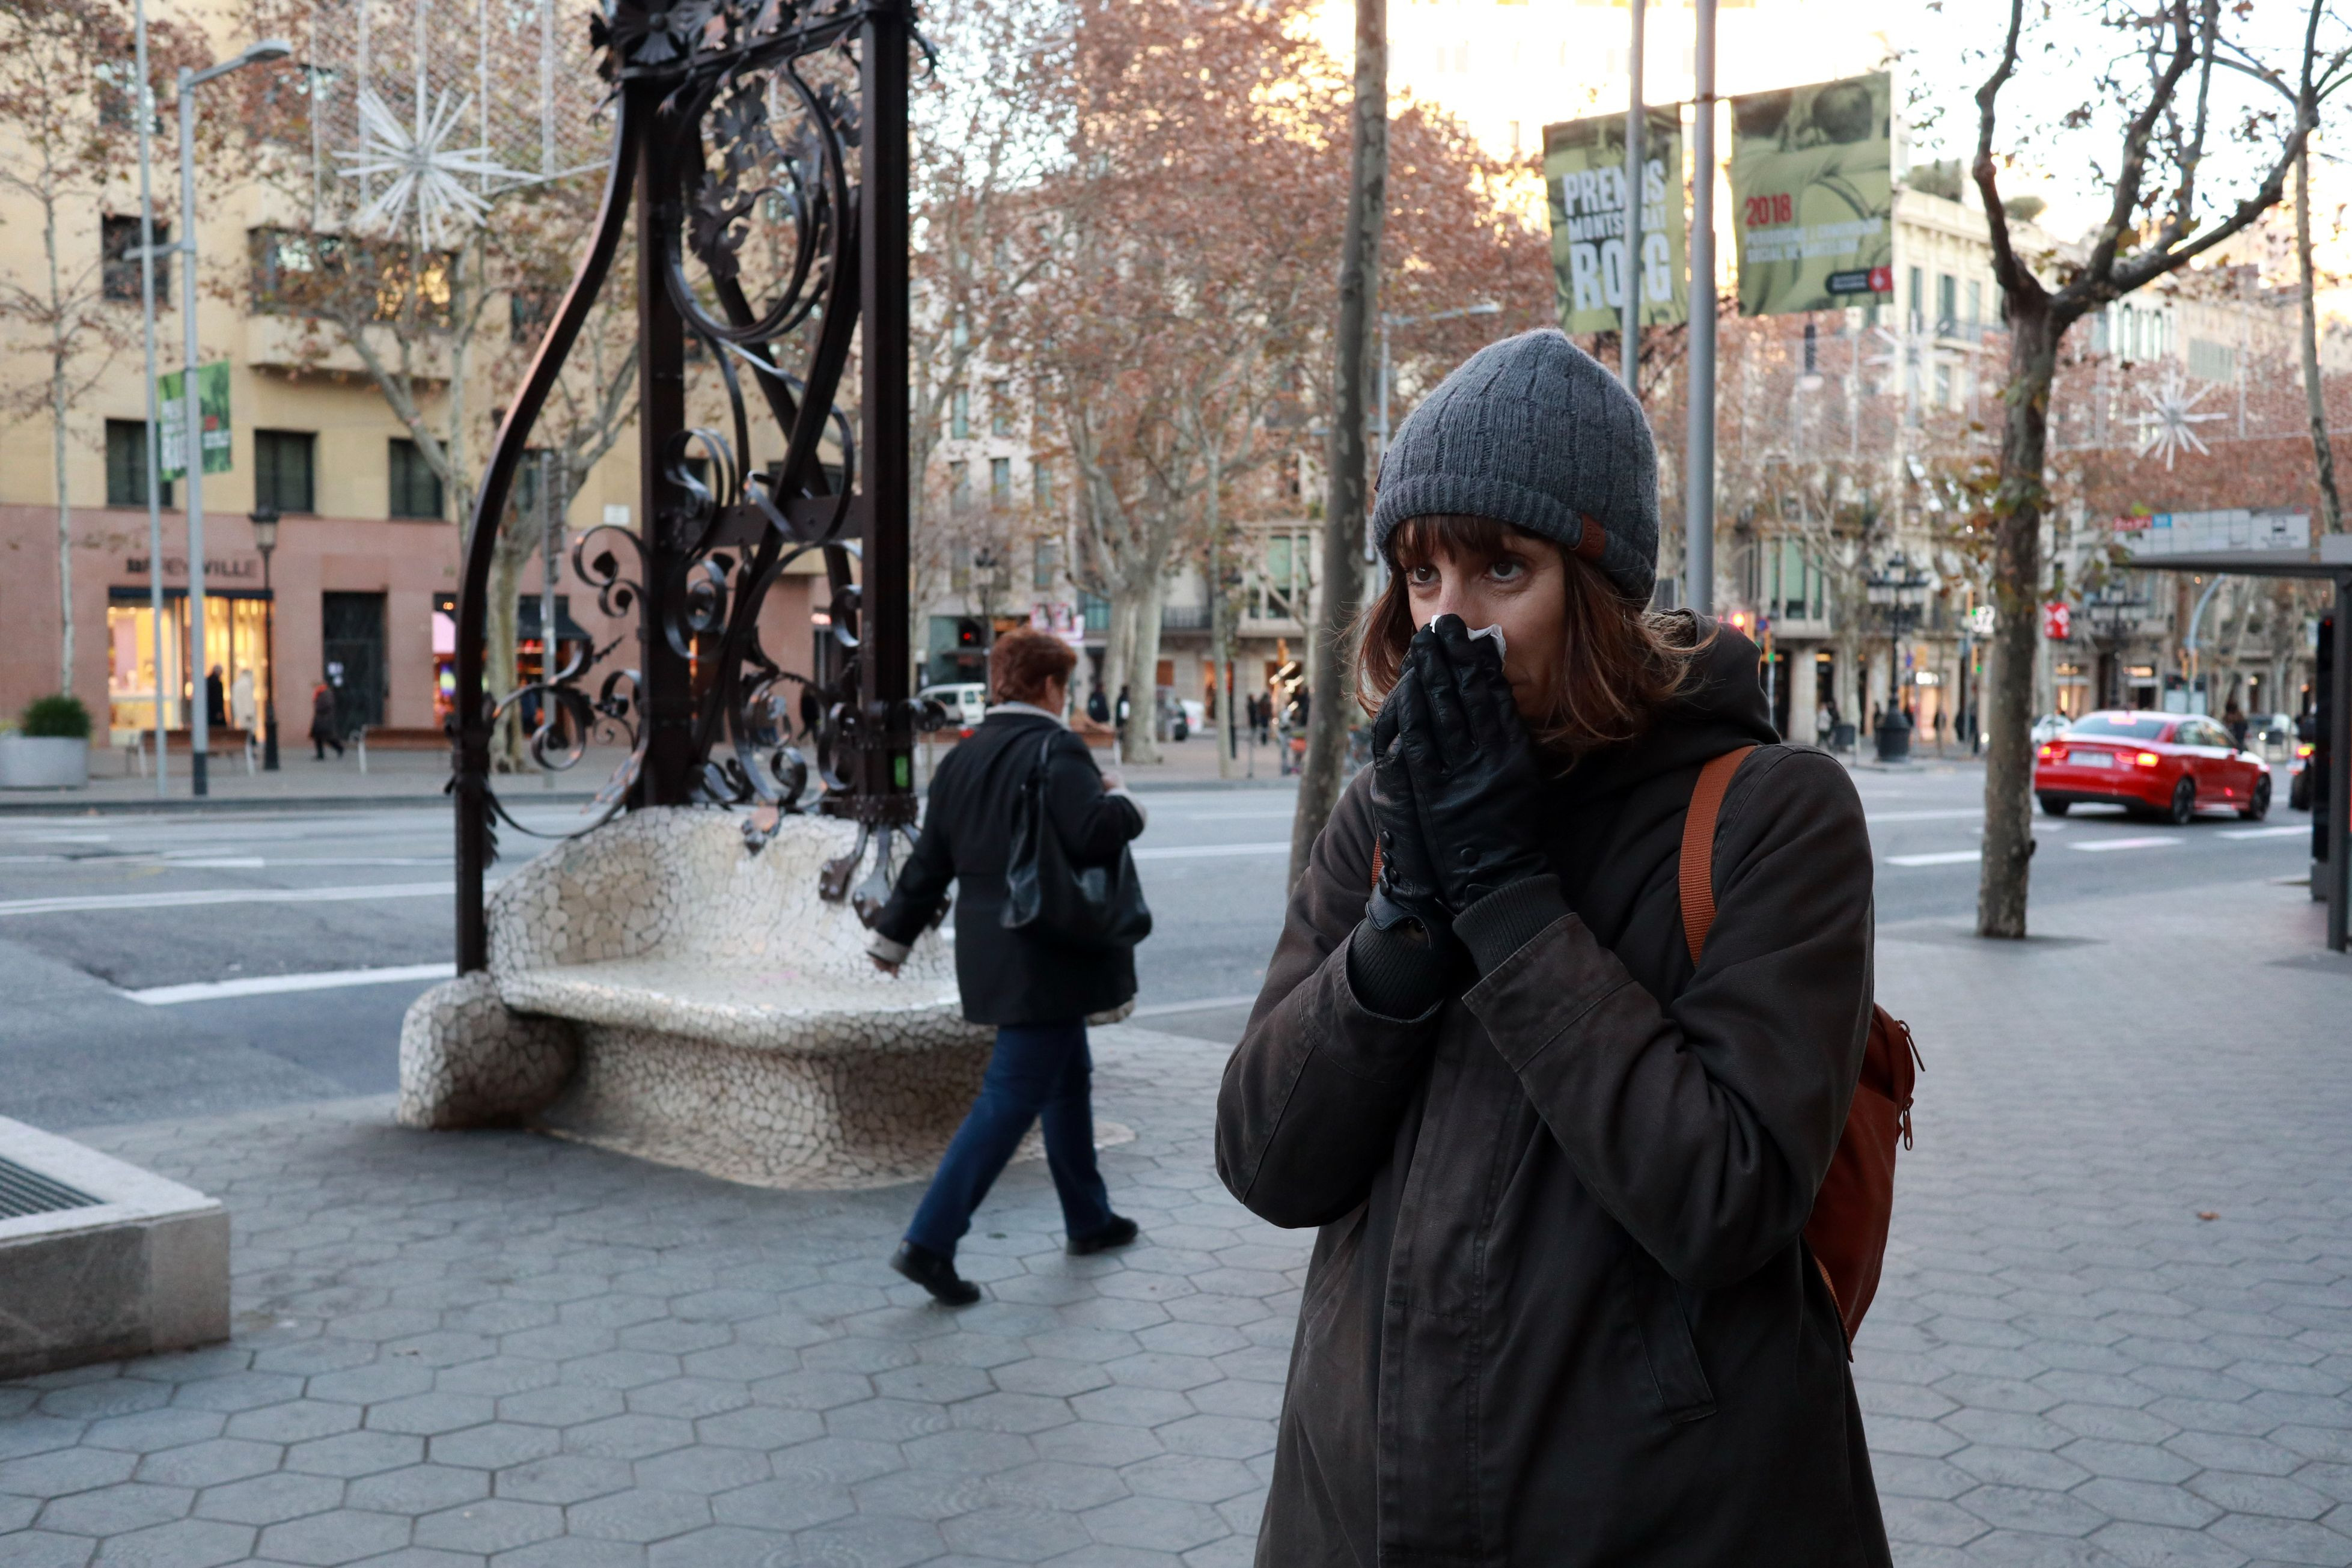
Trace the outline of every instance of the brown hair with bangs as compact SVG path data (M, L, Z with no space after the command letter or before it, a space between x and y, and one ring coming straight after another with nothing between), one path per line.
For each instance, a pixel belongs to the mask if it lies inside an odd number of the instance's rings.
M1591 565L1566 548L1557 546L1566 571L1567 666L1559 674L1552 709L1529 723L1538 746L1570 758L1634 738L1696 683L1697 659L1714 639L1699 636L1696 618L1685 612L1655 612L1620 592ZM1480 569L1507 554L1506 537L1538 538L1495 519L1465 515L1431 515L1410 518L1395 527L1386 545L1392 570L1386 591L1363 616L1358 701L1372 714L1398 680L1415 625L1408 581L1410 572L1444 554Z

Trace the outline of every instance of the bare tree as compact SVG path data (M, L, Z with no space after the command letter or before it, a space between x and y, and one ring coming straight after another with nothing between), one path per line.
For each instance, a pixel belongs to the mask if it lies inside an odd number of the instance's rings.
M0 314L47 365L45 380L0 399L21 416L44 412L49 423L57 523L59 692L73 690L76 635L71 578L71 496L68 471L76 408L134 339L119 303L110 298L101 236L84 226L128 162L138 115L153 109L133 75L130 16L111 0L14 0L0 10L0 128L12 134L16 147L0 162L0 187L29 200L41 222L42 271L32 284L0 276ZM158 74L202 57L192 37L160 23L152 35Z
M1356 0L1349 177L1339 268L1321 571L1318 588L1307 745L1294 820L1287 886L1295 889L1338 797L1345 777L1354 669L1352 637L1364 588L1363 543L1367 512L1366 411L1369 361L1378 325L1382 243L1387 210L1389 106L1386 0Z
M2168 0L2117 20L2135 40L2124 68L2103 72L2102 100L2124 106L2126 116L2108 211L2080 256L2047 282L2015 241L1999 183L2002 161L1995 152L2000 93L2019 72L2028 11L2025 0L2012 0L1996 68L1978 91L1979 133L1971 173L1983 197L1995 273L2007 304L2010 356L1994 513L1992 583L1998 615L1987 727L1990 735L1978 930L1985 937L2021 938L2025 935L2031 834L2032 721L2038 600L2043 588L2042 528L2050 497L2045 477L2052 388L2062 339L2082 316L2188 266L2251 225L2282 198L2285 174L2302 154L2311 121L2300 105L2256 186L2214 220L2200 211L2198 182L2211 128L2211 84L2225 35L2221 0ZM2329 0L2311 0L2312 34ZM2095 117L2087 105L2071 118L2079 126ZM2145 68L2144 80L2126 79L2134 66Z

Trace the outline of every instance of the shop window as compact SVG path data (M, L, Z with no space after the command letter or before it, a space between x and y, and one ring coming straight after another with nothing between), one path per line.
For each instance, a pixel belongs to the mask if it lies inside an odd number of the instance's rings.
M108 506L144 507L147 504L147 467L146 425L143 421L110 420L105 421ZM172 481L163 482L158 499L161 507L173 507Z
M315 511L314 470L316 434L307 432L256 430L254 434L255 466L255 504L273 506L280 514L309 514Z
M164 603L164 725L173 730L188 728L201 675L218 669L224 688L221 723L236 729L252 728L266 706L268 683L267 625L268 601L258 592L217 592L207 594L203 658L193 657L185 590L167 590ZM110 591L108 616L110 724L112 728L151 730L155 723L156 653L152 604L144 589L119 588Z
M405 438L392 438L389 443L389 494L388 515L393 517L441 519L445 515L441 482L415 442Z

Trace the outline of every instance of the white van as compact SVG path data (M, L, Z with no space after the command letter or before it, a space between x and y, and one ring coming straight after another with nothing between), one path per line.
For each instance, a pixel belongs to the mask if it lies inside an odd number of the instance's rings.
M987 687L979 682L929 685L917 693L918 700L937 700L948 712L950 725L967 734L982 723L985 716Z

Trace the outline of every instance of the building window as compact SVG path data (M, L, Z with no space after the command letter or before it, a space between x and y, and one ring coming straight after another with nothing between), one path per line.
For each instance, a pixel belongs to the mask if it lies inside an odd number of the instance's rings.
M1907 269L1907 313L1910 326L1915 331L1922 323L1925 312L1925 287L1923 268L1913 267Z
M144 507L147 504L147 466L146 425L143 421L106 420L107 502L108 506ZM172 481L163 483L158 499L161 507L168 508L173 505Z
M2189 340L2187 359L2190 375L2208 381L2225 381L2233 379L2237 372L2237 351L2233 346L2207 339L2193 337Z
M282 514L308 514L315 511L314 472L316 434L307 432L255 430L255 506L270 505Z
M141 225L138 216L104 215L101 220L101 292L105 299L131 303L142 301L142 268L134 253L140 246ZM170 274L169 257L157 256L154 266L156 298L159 310L168 306ZM171 243L167 225L159 222L154 226L155 244L159 246Z
M1942 274L1937 277L1937 320L1938 332L1949 334L1957 323L1957 279L1950 274Z
M1972 329L1980 326L1982 319L1982 298L1983 286L1981 280L1970 280L1967 286L1967 324Z
M971 434L971 402L969 389L959 387L951 393L950 436L955 439L968 439Z
M389 443L389 516L394 517L441 519L445 515L441 483L415 441L404 438L393 438Z
M1041 538L1034 541L1033 551L1033 589L1041 592L1052 590L1059 577L1061 545L1059 539Z
M453 325L452 285L456 268L455 253L438 250L420 251L406 243L359 239L287 229L259 228L251 231L250 309L256 314L316 315L332 304L335 294L343 289L365 290L357 301L373 320L391 322L413 312L428 328L446 329Z
M990 461L991 504L999 507L1010 507L1012 486L1010 472L1010 458L997 457Z
M1041 512L1050 510L1053 504L1053 480L1051 468L1045 464L1033 461L1032 467L1034 506Z
M1004 380L990 383L990 415L992 435L1007 436L1013 434L1014 415L1010 382Z
M951 507L960 510L969 506L971 498L970 485L970 463L963 461L955 461L949 465Z

